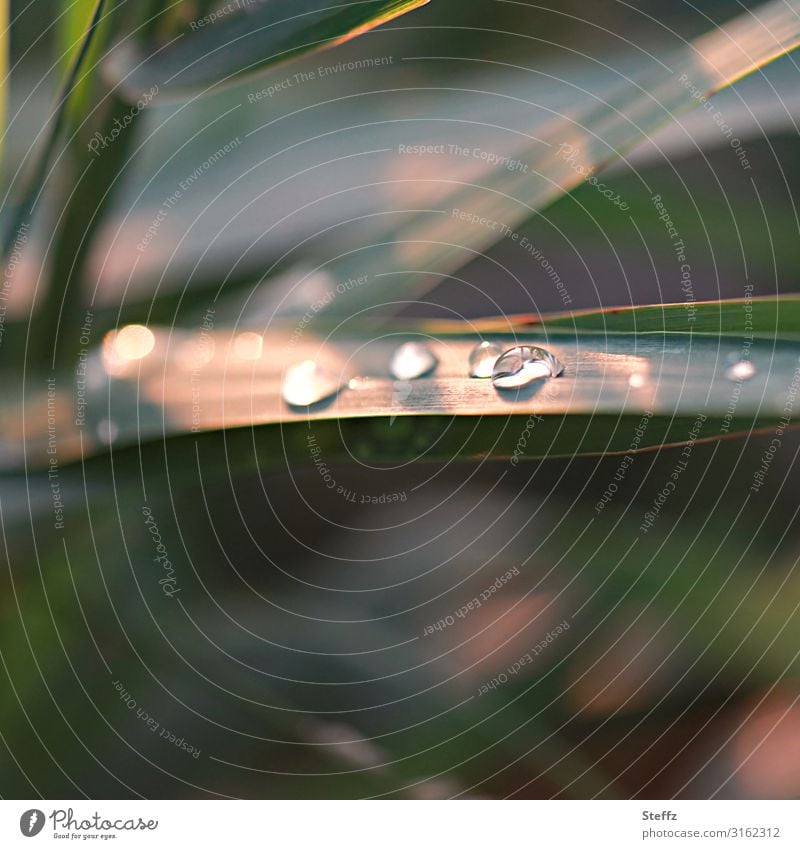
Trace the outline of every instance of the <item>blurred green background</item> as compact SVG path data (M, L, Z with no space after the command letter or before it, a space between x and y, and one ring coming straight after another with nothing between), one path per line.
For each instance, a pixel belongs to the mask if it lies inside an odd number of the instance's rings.
M352 500L324 487L311 459L280 471L262 469L263 452L276 450L274 438L246 429L120 449L57 470L66 529L54 527L52 476L23 470L0 477L3 566L0 578L0 795L12 798L242 797L251 798L453 797L792 798L800 795L797 435L787 431L764 487L754 495L749 486L773 437L757 435L695 446L679 488L646 536L637 531L682 454L672 446L636 456L604 509L595 508L619 472L621 456L551 458L510 467L507 461L418 462L391 468L332 463L330 473ZM345 45L186 104L158 103L142 115L101 226L93 238L74 314L94 313L92 338L131 320L192 328L217 294L220 313L240 321L275 277L361 237L360 223L343 234L336 224L381 208L388 200L380 187L327 198L364 177L358 160L293 176L329 157L370 146L378 121L409 121L445 102L480 121L526 122L527 115L499 99L523 95L565 113L637 68L649 51L662 55L751 3L563 2L532 6L508 2L435 0L429 6ZM697 299L800 291L797 200L800 165L796 58L789 55L717 97L747 150L749 171L702 111L684 116L607 172L604 178L632 207L625 216L586 184L535 215L521 228L568 282L573 309L681 301L673 254L646 187L661 194L690 246ZM561 311L564 303L541 266L505 241L403 310L407 317ZM32 147L61 73L57 2L12 3L11 78L4 188ZM70 177L56 173L48 182L24 269L16 278L0 353L10 397L31 367L40 279ZM251 103L247 96L303 69L378 56L396 60L368 73L341 73ZM176 185L234 137L243 141L189 190L146 252L136 246ZM143 504L150 510L180 590L166 596ZM414 423L398 419L390 438L414 444ZM399 181L415 167L407 161L392 164ZM462 617L454 615L477 596L483 603Z

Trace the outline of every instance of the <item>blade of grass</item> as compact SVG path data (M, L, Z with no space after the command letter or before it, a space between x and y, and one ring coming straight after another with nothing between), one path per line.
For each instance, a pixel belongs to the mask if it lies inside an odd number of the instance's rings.
M66 74L82 49L86 33L91 27L95 12L95 0L67 0L65 11L61 18L58 36L59 51L64 58L64 69ZM68 116L71 121L86 114L94 75L86 74L76 81L69 100ZM102 31L109 26L111 15L104 15L99 21L97 34L82 60L83 67L94 68L100 56L104 40Z
M9 75L10 71L9 58L10 29L9 0L0 0L0 74L3 78L0 82L0 163L3 163L3 153L6 128L6 116L9 87Z
M606 334L648 334L690 333L696 336L745 340L753 338L800 342L800 295L782 295L712 301L706 301L574 311L553 314L509 316L476 320L471 323L474 330L483 334L508 331L509 327L520 333L541 330L548 333L600 332ZM461 322L433 321L421 323L428 332L440 334L464 332Z
M224 9L193 21L167 45L160 45L152 41L119 49L108 61L108 71L133 102L156 86L160 96L182 97L209 91L243 76L259 72L311 52L340 44L426 4L430 0L359 0L338 5L330 0L273 0L252 8Z
M493 332L487 336L508 349L519 343L546 345L567 365L564 377L539 383L517 394L498 392L489 381L468 376L468 355L484 336L467 333L433 336L423 328L413 332L383 331L376 336L340 330L323 342L289 328L271 329L264 339L253 333L155 331L151 353L123 362L108 357L112 342L87 357L79 393L67 387L62 399L67 419L59 424L59 456L64 462L119 447L199 432L267 427L275 443L268 459L280 463L286 457L308 458L308 433L326 444L327 460L348 457L352 440L373 459L510 456L518 449L521 458L629 451L632 441L630 423L647 418L645 433L633 448L722 438L776 425L797 379L800 345L756 339L744 341L689 334L601 334L584 331L573 333ZM31 393L23 429L20 408L6 407L2 426L8 435L0 461L4 468L17 468L26 456L29 467L48 463L47 394L40 391L37 403ZM282 398L283 379L289 366L311 359L335 373L342 390L311 408L290 408ZM437 371L400 388L389 375L389 359L398 344L412 339L425 339L438 359ZM726 373L731 363L746 356L756 371L750 380L733 381ZM707 419L692 438L692 424L701 416ZM80 396L81 408L71 409Z
M29 177L14 210L9 227L3 238L2 245L2 257L7 259L14 247L20 232L31 220L44 185L60 134L66 119L70 102L79 78L79 74L88 54L94 37L100 25L106 0L96 0L90 23L76 52L71 61L59 94L56 99L50 124L40 151L37 155Z
M703 36L668 57L665 62L655 59L644 73L625 79L607 99L584 100L584 104L571 114L550 110L553 120L548 127L536 127L520 141L520 133L513 134L514 142L502 151L505 161L524 164L524 169L499 167L493 162L468 183L436 180L446 194L398 229L387 230L370 245L323 264L327 270L343 279L368 274L372 281L369 287L360 287L334 300L321 310L333 316L346 316L373 304L414 299L463 266L504 238L517 240L519 225L617 160L671 120L800 44L800 0L774 0L739 16L720 29Z

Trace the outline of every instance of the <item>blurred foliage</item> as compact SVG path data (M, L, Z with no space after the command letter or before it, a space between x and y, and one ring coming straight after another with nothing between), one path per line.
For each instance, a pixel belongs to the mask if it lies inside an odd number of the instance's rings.
M519 226L568 282L577 312L568 314L545 271L505 240L449 275L420 303L405 304L405 323L520 311L517 332L684 332L685 307L661 308L682 297L670 244L652 207L652 191L660 192L679 232L691 237L696 299L741 298L745 285L769 299L756 302L760 354L775 361L736 438L694 445L677 489L645 533L640 527L687 450L662 444L685 438L702 385L689 383L680 413L653 423L646 453L626 454L641 416L620 413L548 420L524 464L512 469L506 461L522 422L493 416L476 434L470 417L364 418L316 425L337 489L325 488L306 448L307 424L240 428L121 446L33 474L38 455L25 453L21 471L0 476L4 564L0 572L0 796L15 798L240 796L250 798L450 797L800 796L800 771L759 756L766 735L770 752L792 751L798 722L797 433L786 431L766 483L754 494L750 486L775 436L751 432L755 423L772 425L784 400L797 333L797 298L774 299L798 291L798 135L775 99L767 129L749 115L750 174L718 137L687 147L674 135L637 163L625 162L603 180L631 205L625 217L590 185L577 186ZM343 200L315 215L314 203L337 179L352 186L360 172L347 166L348 139L319 143L334 163L328 172L269 196L285 175L278 154L329 128L403 116L413 122L429 88L463 87L465 114L476 110L477 85L572 110L546 72L597 96L639 57L620 53L617 32L639 46L691 38L756 3L637 4L560 2L549 4L439 1L335 50L331 63L382 54L444 57L300 91L239 110L253 84L186 105L156 105L96 163L87 154L87 140L129 109L96 67L118 32L107 25L95 45L55 170L40 201L31 246L32 287L3 325L6 451L24 441L57 335L70 328L55 356L59 389L74 378L75 329L91 309L93 346L121 322L137 321L193 330L212 299L228 323L257 321L293 267L282 260L289 246L340 223ZM11 101L6 185L31 152L91 3L12 2ZM233 137L248 139L175 214L163 249L149 267L134 246L174 186ZM110 3L124 33L161 11L140 35L159 43L212 8L210 3L147 4ZM739 326L741 301L701 306L696 352L708 367ZM798 69L789 56L773 70L722 95L726 114L767 100L772 85L788 100ZM356 242L370 237L366 218L387 204L365 194L353 212ZM310 211L287 227L289 241L256 239L304 201ZM494 688L486 686L544 641L547 649ZM589 420L602 456L579 456ZM170 562L165 571L143 510L149 510ZM268 197L234 228L224 226L263 191ZM500 589L462 618L454 614L500 581ZM342 249L344 234L336 229L323 244L323 257ZM233 181L237 192L204 220L203 213ZM141 426L139 398L124 414L129 433ZM530 66L541 78L502 71L497 62ZM353 98L316 112L325 91ZM506 106L507 127L530 117ZM110 410L97 403L92 425L103 424ZM45 297L40 270L59 284ZM247 134L267 125L269 140ZM405 462L428 450L428 463Z

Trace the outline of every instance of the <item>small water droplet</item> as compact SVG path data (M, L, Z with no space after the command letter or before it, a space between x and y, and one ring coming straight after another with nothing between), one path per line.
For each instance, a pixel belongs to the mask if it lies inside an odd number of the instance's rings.
M310 407L323 401L338 393L346 381L343 375L338 375L320 366L314 360L308 360L287 368L282 389L282 396L286 403L293 407Z
M115 442L119 435L119 428L110 418L104 418L98 423L97 430L98 437L103 444L110 445Z
M517 389L525 386L537 380L553 377L557 377L563 373L565 367L552 353L542 348L530 346L518 346L507 351L496 361L493 371L492 380L495 387L501 389Z
M633 373L629 378L629 384L631 388L638 389L644 387L647 381L645 375L638 373Z
M240 359L246 361L254 361L258 360L262 357L264 340L261 335L251 331L239 334L234 341L234 351L236 356Z
M390 371L393 377L401 381L407 381L416 379L432 371L439 362L428 346L420 342L407 342L395 350L390 361Z
M725 377L734 382L739 382L748 380L754 377L757 373L757 369L751 361L747 360L740 360L725 370Z
M474 348L469 357L469 373L472 378L491 378L495 364L504 351L502 347L495 343L487 341L483 341Z

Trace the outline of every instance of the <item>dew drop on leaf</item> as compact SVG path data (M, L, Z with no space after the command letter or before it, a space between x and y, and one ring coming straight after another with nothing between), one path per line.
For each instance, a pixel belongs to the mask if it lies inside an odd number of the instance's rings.
M757 373L757 369L751 361L747 360L740 360L727 368L725 372L725 377L734 382L746 381L754 377Z
M320 366L314 360L306 360L288 368L283 381L282 396L285 402L292 407L308 407L319 403L335 395L342 387L346 381L342 375L338 375Z
M119 434L119 429L115 422L108 418L104 418L99 423L97 427L97 435L101 442L106 445L112 445L116 440Z
M493 370L496 362L503 353L504 349L495 343L484 341L477 345L470 354L469 361L469 373L472 378L491 378L493 375Z
M390 372L395 379L401 381L409 381L420 377L432 371L436 366L438 362L437 358L426 344L419 342L407 342L395 350L390 361Z
M559 376L564 372L564 365L550 352L543 348L528 346L518 346L505 352L495 363L492 376L493 384L498 389L516 389L526 386L534 381Z

